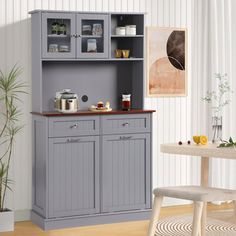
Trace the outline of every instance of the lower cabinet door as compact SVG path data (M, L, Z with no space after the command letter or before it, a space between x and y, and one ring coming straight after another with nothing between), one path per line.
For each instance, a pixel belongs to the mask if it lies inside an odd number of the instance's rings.
M151 177L150 152L150 134L137 134L131 135L127 134L125 135L107 135L103 136L102 173L102 212L110 212L141 209L150 208Z
M49 177L49 186L48 190L49 204L48 208L49 210L49 217L58 217L89 214L100 212L99 211L99 140L98 136L89 136L85 137L57 138L49 138L49 167L48 171Z

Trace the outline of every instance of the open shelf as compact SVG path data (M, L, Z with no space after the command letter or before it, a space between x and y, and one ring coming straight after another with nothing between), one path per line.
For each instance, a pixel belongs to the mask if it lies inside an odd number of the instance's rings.
M111 35L111 38L142 38L145 36L143 35Z
M48 34L48 38L66 38L71 36L69 35L62 35L52 34Z
M79 37L84 38L103 38L103 36L97 35L82 35Z
M45 58L41 60L44 61L142 61L145 59L143 58L136 58L133 57L129 58L100 58L102 59L98 58L91 58L85 59L87 58L82 59L68 58Z

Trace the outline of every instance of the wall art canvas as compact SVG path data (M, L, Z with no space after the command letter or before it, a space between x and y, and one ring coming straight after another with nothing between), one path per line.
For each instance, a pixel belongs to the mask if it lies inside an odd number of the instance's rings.
M181 96L187 96L187 38L186 29L172 28L148 27L147 32L147 92L149 97Z

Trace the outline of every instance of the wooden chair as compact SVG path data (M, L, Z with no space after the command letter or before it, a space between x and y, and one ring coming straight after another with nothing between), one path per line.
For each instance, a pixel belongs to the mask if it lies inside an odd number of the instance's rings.
M216 188L196 186L178 186L176 187L170 187L156 188L153 192L155 196L151 220L149 225L148 236L154 236L156 228L157 222L159 218L160 211L163 199L163 197L169 197L190 200L194 202L194 212L192 228L192 236L197 236L201 235L202 230L206 230L201 228L201 218L203 210L204 202L221 201L225 201L234 200L234 208L236 213L236 206L235 202L236 198L236 191L232 190Z

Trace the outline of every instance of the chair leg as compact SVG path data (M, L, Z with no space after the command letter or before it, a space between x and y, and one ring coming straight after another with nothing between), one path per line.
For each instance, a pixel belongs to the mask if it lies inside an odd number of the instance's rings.
M201 231L200 229L201 223L201 219L203 207L204 202L203 204L203 202L195 201L194 204L194 212L192 228L192 236L198 236L200 234L201 236Z
M149 236L154 236L155 234L156 224L159 218L160 211L163 199L163 196L156 196L154 199L153 209L152 212L152 216L149 224L148 235Z

